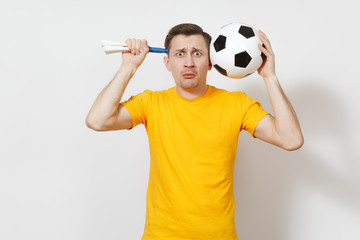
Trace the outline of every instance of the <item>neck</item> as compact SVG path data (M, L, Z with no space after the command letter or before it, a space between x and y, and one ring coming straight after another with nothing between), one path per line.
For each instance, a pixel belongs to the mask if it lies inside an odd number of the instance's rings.
M179 86L176 86L176 90L177 94L184 98L189 99L189 100L194 99L200 97L205 94L208 89L208 87L205 83L205 85L197 87L197 88L190 89L186 89Z

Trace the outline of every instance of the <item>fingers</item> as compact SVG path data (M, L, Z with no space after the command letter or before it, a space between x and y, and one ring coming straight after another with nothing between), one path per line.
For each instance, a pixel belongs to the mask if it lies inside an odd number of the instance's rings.
M265 58L263 58L263 63L259 69L258 68L258 72L264 79L270 77L268 76L276 75L275 70L275 56L272 50L272 48L269 40L265 34L260 30L259 29L258 34L259 38L262 43L263 44L258 44L258 47L261 52L265 55Z
M138 55L143 52L146 53L149 51L148 44L147 46L147 42L144 38L143 40L137 39L128 39L124 42L126 42L127 46L128 47L130 52L134 55Z
M141 47L140 52L143 53L148 53L149 52L149 48L148 45L147 40L144 39L143 38Z
M271 54L267 49L265 45L264 44L260 45L262 44L258 44L258 47L261 52L267 57L269 57Z
M263 44L265 49L268 54L274 55L271 45L269 40L265 34L265 33L260 30L258 30L258 34L259 38ZM268 56L264 51L263 51L266 56Z

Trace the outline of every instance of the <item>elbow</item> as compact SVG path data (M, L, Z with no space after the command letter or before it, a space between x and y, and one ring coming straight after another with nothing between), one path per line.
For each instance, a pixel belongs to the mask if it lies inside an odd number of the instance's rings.
M304 139L301 133L299 136L295 137L290 141L289 141L285 144L283 146L284 149L288 151L294 151L299 149L303 146L304 142Z
M96 121L88 116L87 117L85 121L87 127L93 130L98 131L103 131L102 125L100 124Z

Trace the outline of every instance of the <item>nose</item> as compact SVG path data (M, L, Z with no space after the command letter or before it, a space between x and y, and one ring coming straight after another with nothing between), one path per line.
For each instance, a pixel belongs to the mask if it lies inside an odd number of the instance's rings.
M184 63L185 67L189 68L193 68L195 65L195 64L192 54L188 54L185 58L185 62Z

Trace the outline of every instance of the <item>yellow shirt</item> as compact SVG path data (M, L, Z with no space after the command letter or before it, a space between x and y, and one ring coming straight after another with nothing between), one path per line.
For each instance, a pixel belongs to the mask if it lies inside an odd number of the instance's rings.
M147 203L145 229L141 240L233 240L238 239L236 232L234 216L235 206L233 191L233 172L239 132L244 129L252 135L258 122L268 113L264 111L259 103L241 92L229 92L209 85L207 92L201 97L190 100L183 98L177 94L175 87L162 91L153 91L147 90L122 103L130 113L134 127L140 123L144 124L148 134L150 150L150 169L146 203Z

